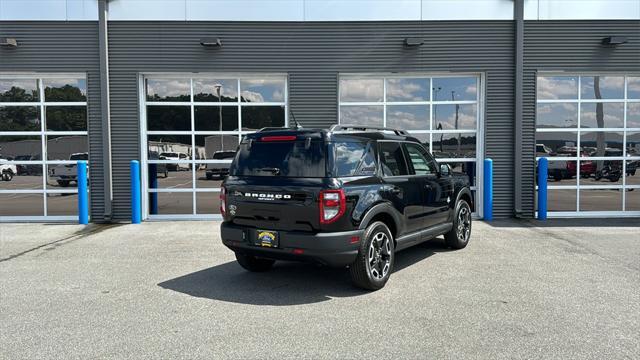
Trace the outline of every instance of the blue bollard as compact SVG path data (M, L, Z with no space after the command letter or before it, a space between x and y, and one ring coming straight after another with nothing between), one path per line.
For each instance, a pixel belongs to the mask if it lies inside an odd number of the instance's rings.
M537 175L538 183L538 220L547 220L547 189L548 167L548 158L543 157L538 160L538 171Z
M484 160L484 176L483 183L484 187L483 208L483 215L485 221L491 221L493 218L492 210L493 208L493 160L489 158Z
M141 224L141 195L140 172L140 163L136 160L132 160L130 163L131 191L131 220L133 224Z
M77 161L77 179L78 201L78 213L79 223L84 225L88 224L89 218L88 195L87 188L87 163L84 161Z

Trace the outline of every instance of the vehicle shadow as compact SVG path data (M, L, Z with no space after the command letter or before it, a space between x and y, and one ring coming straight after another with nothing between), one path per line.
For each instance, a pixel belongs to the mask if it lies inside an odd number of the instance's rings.
M228 302L255 305L285 306L315 303L330 300L335 297L348 297L364 295L369 292L354 287L350 282L348 271L344 269L337 269L302 263L278 261L273 269L264 273L250 273L241 268L234 260L233 261L164 281L157 285L163 288L196 297ZM397 253L394 272L398 271L417 263L439 252L450 251L444 247L442 240L433 240Z

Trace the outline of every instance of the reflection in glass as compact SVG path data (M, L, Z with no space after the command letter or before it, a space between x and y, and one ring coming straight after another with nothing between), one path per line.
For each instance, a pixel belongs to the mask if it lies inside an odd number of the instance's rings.
M56 135L58 136L47 135L47 156L48 160L68 160L72 159L72 155L78 155L83 154L88 156L88 137L85 135Z
M241 97L241 102L248 102L259 103L264 102L285 102L285 79L240 79Z
M566 185L577 186L577 178L576 174L577 166L577 161L573 161L557 160L550 159L548 163L548 174L547 181L549 185ZM537 181L537 174L536 178Z
M74 193L47 193L47 216L77 216L78 212L78 195Z
M573 76L539 76L537 79L537 100L558 99L578 99L578 78Z
M190 81L187 79L146 79L147 101L190 101Z
M626 127L629 128L640 128L640 102L638 103L627 103L627 117L626 119L627 123Z
M87 100L86 93L87 95L87 84L85 79L43 79L44 93L46 102L82 102Z
M191 141L191 135L149 135L147 144L148 148L148 156L149 160L175 160L176 164L167 164L169 171L175 171L179 169L182 170L188 169L188 164L178 164L177 162L185 162L190 160L192 152Z
M429 101L429 78L388 78L386 86L386 102L403 101Z
M237 106L194 106L194 123L196 131L231 131L238 130L238 110ZM222 123L219 121L222 117Z
M577 140L577 132L536 132L536 156L540 157L543 156L560 156L564 157L577 156L576 152Z
M622 189L580 189L580 211L622 211Z
M383 79L379 79L340 79L340 101L345 102L383 102Z
M627 99L640 99L640 77L627 77Z
M38 101L39 97L38 82L36 79L0 79L0 102L31 102Z
M285 115L284 106L242 106L242 130L249 131L254 130L258 130L265 127L285 127Z
M624 99L624 77L620 76L581 76L581 99Z
M12 204L12 206L0 206L0 216L44 216L44 199L43 194L27 194L21 193L19 194L0 194L0 204Z
M149 214L154 215L181 214L193 214L193 197L192 192L176 192L170 193L160 192L158 193L149 193Z
M549 189L547 201L548 211L566 211L573 212L577 210L577 189ZM538 195L535 199L536 205L536 211L537 209L537 203Z
M186 171L190 168L187 163L185 169L179 168L183 171L173 171L172 164L149 164L148 179L148 185L150 189L155 189L160 188L164 189L168 188L172 189L179 188L193 188L193 175L191 171Z
M191 130L191 113L190 106L147 106L147 129L151 131L187 131Z
M25 106L0 106L0 131L41 131L40 120L40 111L39 107Z
M581 146L583 151L586 156L593 157L602 157L623 156L623 142L624 132L581 132Z
M219 188L223 180L228 176L231 158L220 159L230 161L227 163L205 163L197 164L196 169L196 188Z
M219 214L220 210L219 193L215 192L196 192L196 212L199 214Z
M431 153L430 144L430 134L426 133L417 134L415 133L411 133L411 136L419 140L420 144L421 142L425 147L425 149L429 150Z
M211 159L215 160L232 159L238 146L238 135L195 135L196 149L196 160L203 159Z
M477 114L476 110L477 106L476 104L433 104L434 118L433 130L448 130L452 129L475 130L477 123Z
M238 102L238 85L236 79L193 79L193 85L194 101L199 102Z
M536 119L537 127L540 128L575 128L578 124L578 119L577 104L569 103L537 103Z
M383 127L383 106L344 106L340 106L340 124L354 124L368 126L376 126Z
M433 101L463 101L470 100L472 101L477 100L477 77L448 77L444 78L433 78Z
M447 133L433 133L433 147L432 152L434 157L439 158L474 158L476 153L476 135L472 133L459 133L455 134Z
M3 171L11 171L13 178L9 181L0 181L0 190L40 190L43 188L42 165L28 164L17 164L3 165L0 159L0 165L3 169ZM3 206L13 207L16 204L5 203Z
M42 145L40 136L0 136L0 158L18 161L36 161L42 159Z
M623 160L585 160L580 162L581 164L581 170L580 185L623 185Z
M46 186L48 190L57 190L71 187L73 188L77 188L77 165L75 161L71 163L61 164L50 164L46 165ZM78 156L74 156L76 159Z
M476 185L476 162L445 162L450 166L454 172L466 174L469 178L472 186Z
M640 211L640 188L636 188L632 189L627 189L626 191L625 198L626 196L625 203L625 210L628 211Z
M627 147L626 152L626 156L635 157L640 158L640 131L626 131L626 145Z
M429 130L429 109L428 105L387 105L387 127L405 130Z
M581 103L581 128L622 128L624 124L624 103Z
M46 122L47 130L52 131L87 131L87 110L86 106L46 106Z

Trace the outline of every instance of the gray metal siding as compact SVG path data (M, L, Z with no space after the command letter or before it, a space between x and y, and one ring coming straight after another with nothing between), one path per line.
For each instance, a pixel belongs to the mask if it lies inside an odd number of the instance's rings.
M523 141L524 157L522 161L523 170L522 189L524 215L533 217L534 211L535 124L536 76L537 71L603 72L640 72L640 21L530 21L525 23L524 96ZM611 48L600 45L602 38L614 35L628 37L628 43Z
M513 212L513 26L512 21L451 21L429 22L408 21L404 22L320 22L316 23L214 22L110 22L109 37L111 85L114 200L114 217L123 220L129 217L129 185L128 162L140 156L137 78L140 72L276 72L289 74L289 105L299 122L306 126L325 127L337 122L337 79L339 73L416 72L473 72L486 74L485 134L487 155L495 160L495 217L510 217ZM222 49L204 48L198 44L202 37L221 37L223 44ZM406 37L424 37L424 46L412 49L404 48L403 41Z
M90 149L91 214L96 222L102 220L104 208L104 197L102 177L102 162L100 102L100 83L98 37L98 29L97 22L27 22L23 21L15 22L0 22L0 37L12 37L17 39L19 46L14 49L0 49L0 72L49 73L87 73L88 99L88 126Z

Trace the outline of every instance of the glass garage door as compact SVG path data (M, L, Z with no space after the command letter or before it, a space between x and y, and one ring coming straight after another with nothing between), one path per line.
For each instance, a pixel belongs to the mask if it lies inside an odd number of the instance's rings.
M537 77L536 142L536 158L547 157L549 161L548 186L548 204L549 216L602 216L619 215L640 216L640 76L613 74L576 75L542 74Z
M476 213L482 209L480 199L476 194L480 194L481 144L478 140L481 127L481 110L480 77L476 75L449 75L445 76L409 75L386 76L380 75L341 75L339 86L339 123L344 124L353 124L385 127L406 130L421 141L434 156L438 162L450 164L455 171L467 173L471 179Z
M287 125L287 79L285 75L234 76L200 75L196 76L166 75L150 75L143 78L144 95L141 112L143 116L142 127L145 162L143 172L146 195L144 206L148 219L209 218L219 217L219 199L220 185L228 169L242 135L267 127L281 127Z
M85 75L71 74L32 75L0 74L0 221L39 220L77 220L77 203L76 164L78 160L88 160L87 111L87 85Z

